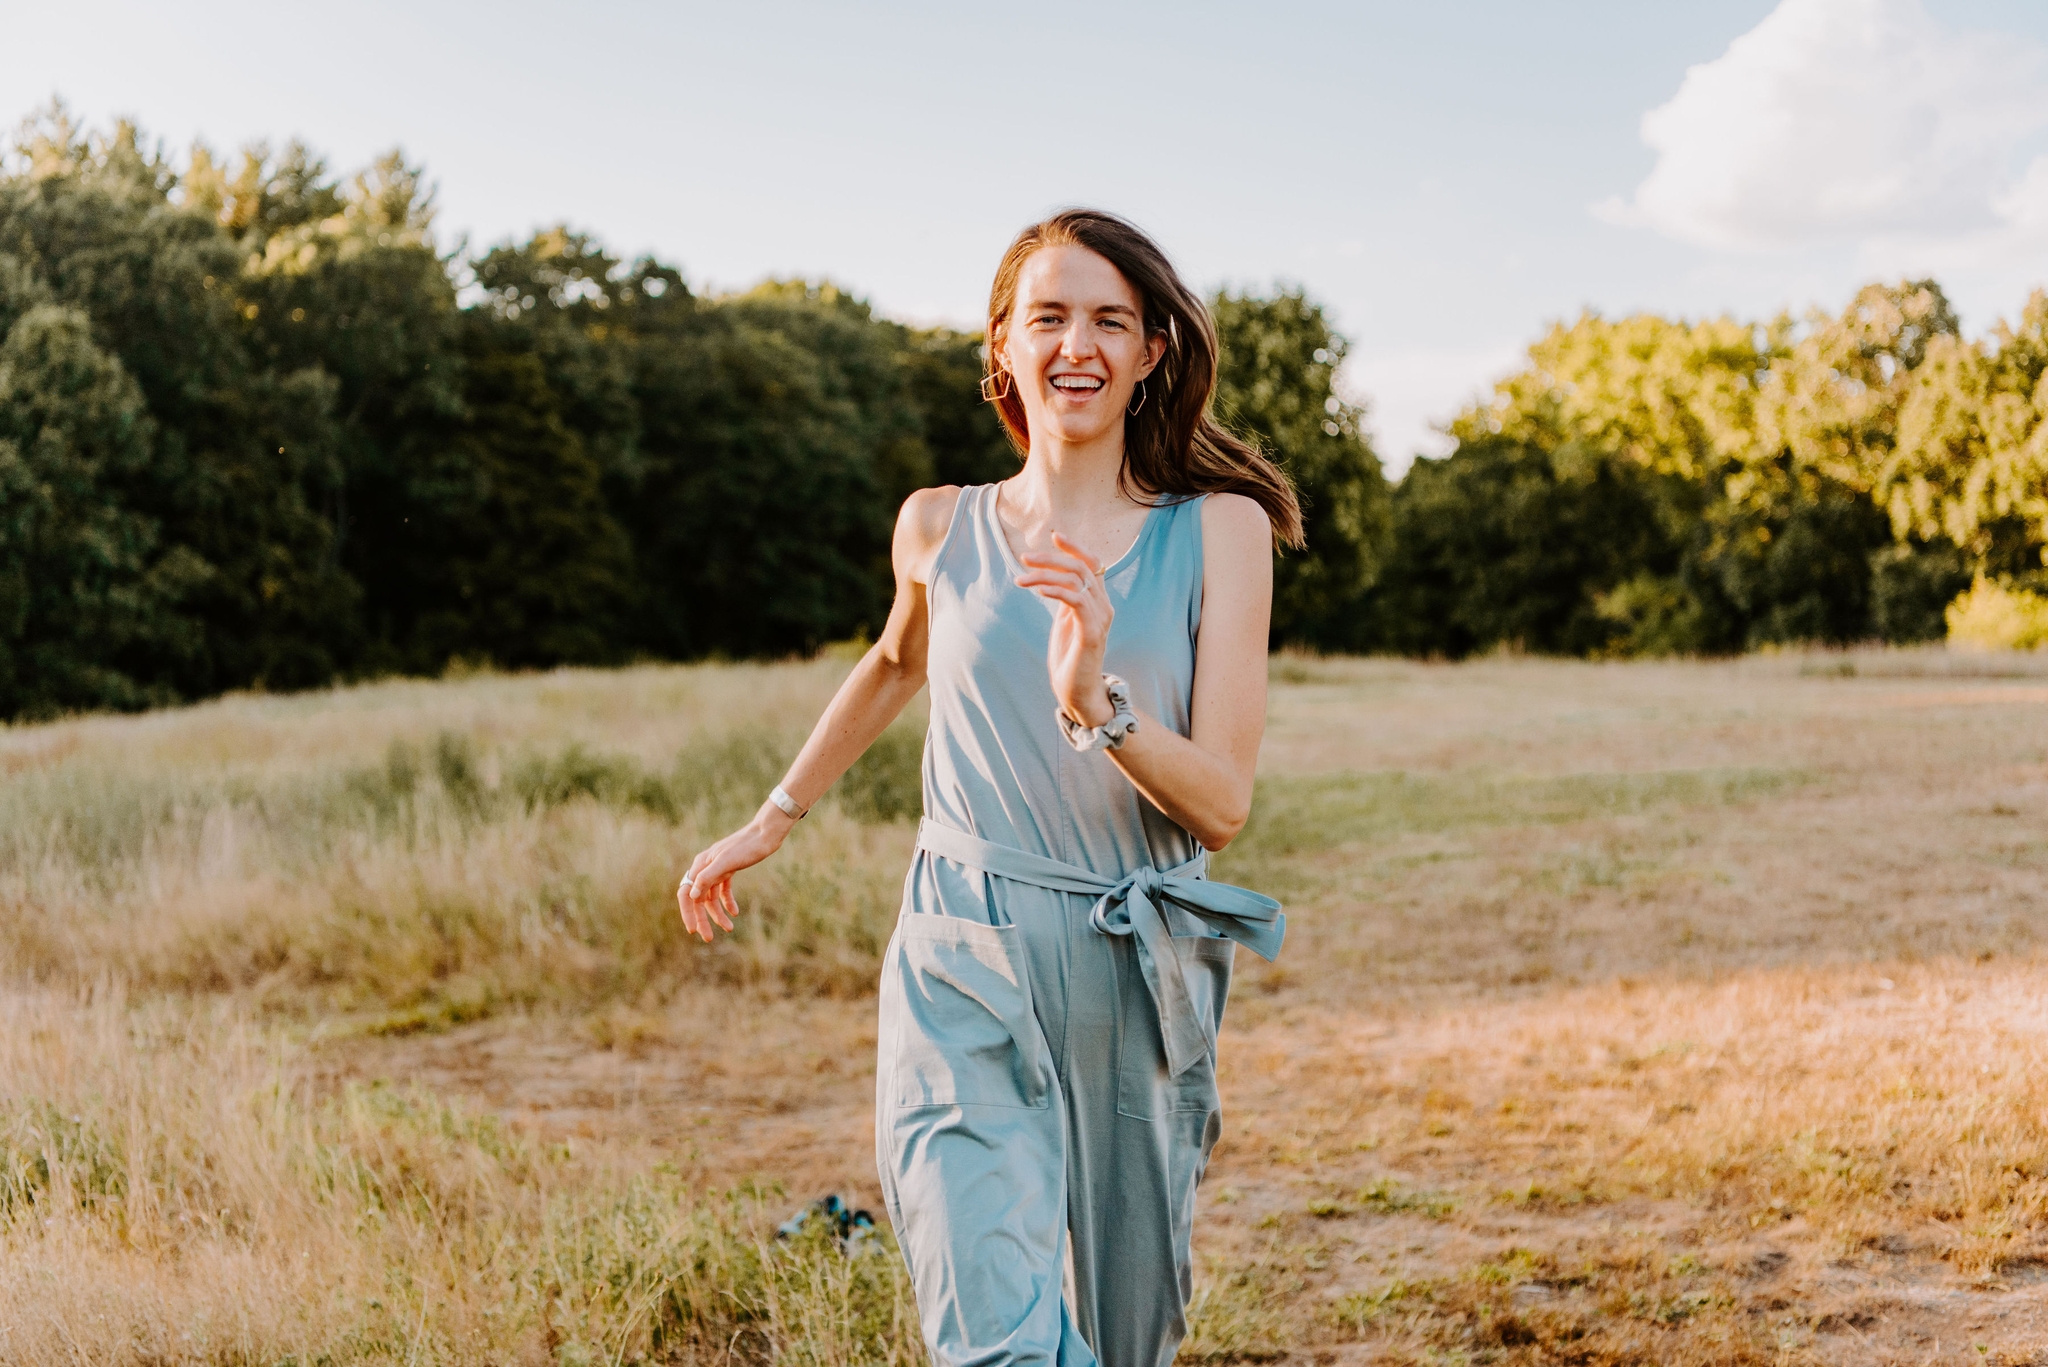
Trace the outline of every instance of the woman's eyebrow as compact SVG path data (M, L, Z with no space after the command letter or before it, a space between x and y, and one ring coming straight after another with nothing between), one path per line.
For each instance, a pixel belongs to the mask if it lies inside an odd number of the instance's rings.
M1138 317L1138 311L1133 307L1119 303L1111 303L1097 306L1091 311L1097 316L1119 314L1134 318ZM1027 311L1034 312L1042 310L1069 310L1072 306L1063 301L1053 300L1038 300L1029 302L1025 307Z

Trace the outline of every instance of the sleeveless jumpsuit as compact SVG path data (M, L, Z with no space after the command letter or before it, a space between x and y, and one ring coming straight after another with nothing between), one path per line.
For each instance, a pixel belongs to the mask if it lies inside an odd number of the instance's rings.
M1165 1367L1185 1335L1194 1193L1221 1128L1213 1056L1237 942L1272 958L1284 929L1277 902L1203 878L1205 857L1188 833L1145 801L1105 754L1075 752L1060 731L1046 663L1051 607L1012 581L1021 572L996 515L996 485L963 489L928 586L930 721L923 762L925 820L881 978L876 1153L886 1204L913 1280L927 1344L939 1366ZM1137 710L1186 736L1204 583L1200 499L1153 507L1131 549L1103 573L1115 611L1104 668L1128 681Z

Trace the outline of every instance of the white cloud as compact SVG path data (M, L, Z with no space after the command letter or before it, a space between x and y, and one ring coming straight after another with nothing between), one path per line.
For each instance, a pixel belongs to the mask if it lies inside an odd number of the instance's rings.
M1718 250L1771 251L1835 244L1851 245L1870 269L1981 264L2048 245L2048 156L2027 156L2048 121L2048 53L2009 35L1956 32L1931 19L1917 0L1787 0L1714 61L1690 68L1673 99L1643 116L1642 138L1658 155L1654 168L1629 200L1612 199L1593 208L1606 221L1644 226L1683 241Z
M1368 407L1367 425L1389 478L1399 478L1419 455L1433 457L1448 454L1453 444L1439 429L1463 408L1489 393L1493 384L1516 370L1527 359L1525 346L1506 342L1495 346L1458 350L1411 350L1375 355L1351 354L1339 377L1344 397L1362 399Z

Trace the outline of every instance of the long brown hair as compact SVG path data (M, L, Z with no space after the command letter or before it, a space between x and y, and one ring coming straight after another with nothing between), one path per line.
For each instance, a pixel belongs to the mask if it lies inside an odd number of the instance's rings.
M1139 228L1114 214L1088 209L1068 209L1022 230L1002 257L990 291L984 364L986 378L1002 374L995 352L1014 307L1018 278L1024 261L1040 248L1072 245L1089 249L1111 262L1139 296L1146 334L1164 336L1167 346L1160 362L1146 380L1147 402L1125 420L1124 464L1119 485L1150 497L1186 498L1208 493L1239 493L1258 503L1269 516L1277 545L1299 548L1303 543L1302 511L1290 479L1265 453L1221 426L1209 410L1217 373L1218 342L1212 318L1200 298L1187 287L1159 247ZM1019 454L1029 454L1029 434L1024 404L1013 383L984 384L984 393L1001 392L992 401Z

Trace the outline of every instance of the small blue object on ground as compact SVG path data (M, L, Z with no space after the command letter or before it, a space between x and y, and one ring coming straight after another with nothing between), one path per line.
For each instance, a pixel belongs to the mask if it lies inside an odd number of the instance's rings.
M778 1226L777 1239L797 1238L814 1216L824 1220L841 1249L850 1255L867 1251L880 1246L875 1237L875 1225L871 1213L864 1209L850 1209L838 1194L830 1194L804 1207Z

